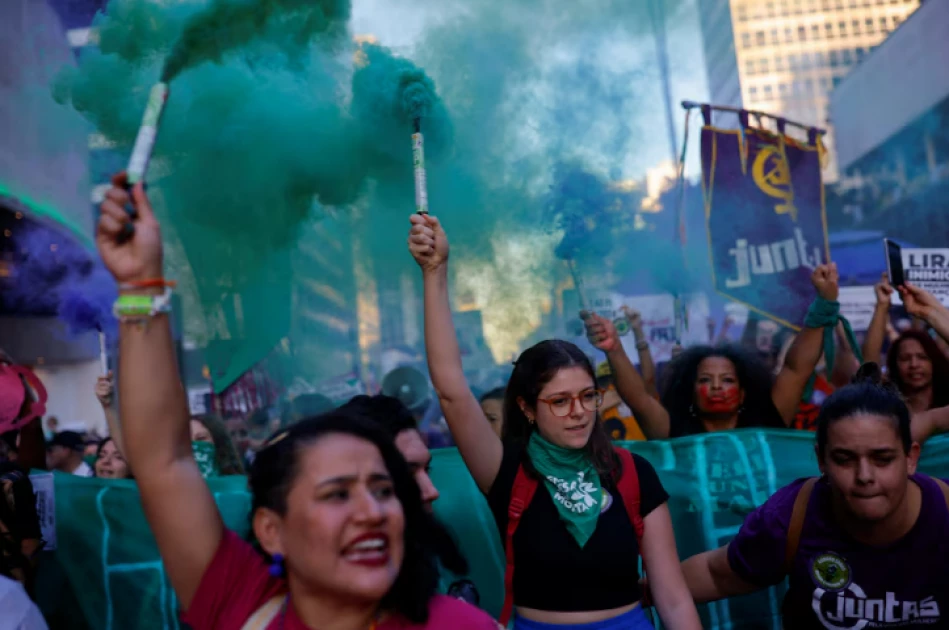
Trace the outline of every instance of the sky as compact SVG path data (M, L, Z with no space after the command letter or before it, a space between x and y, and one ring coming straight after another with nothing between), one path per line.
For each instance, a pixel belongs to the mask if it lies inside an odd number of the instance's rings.
M617 37L615 41L604 43L598 63L610 63L633 71L642 90L641 101L655 105L635 112L634 130L642 140L641 148L629 154L621 166L624 178L643 178L648 170L671 159L666 130L666 119L654 41L651 37L633 41L628 38ZM352 29L355 34L372 34L383 44L410 58L419 52L417 48L427 30L449 17L451 9L444 2L426 2L426 8L420 10L418 0L353 0ZM682 100L707 101L708 91L696 0L685 0L677 13L667 15L667 37L678 151L681 147L684 112L679 105ZM700 172L697 125L693 118L685 176L696 179Z

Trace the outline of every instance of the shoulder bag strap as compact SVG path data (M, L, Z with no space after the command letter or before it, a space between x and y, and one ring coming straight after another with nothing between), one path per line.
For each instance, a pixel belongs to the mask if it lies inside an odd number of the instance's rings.
M281 594L273 597L256 610L252 616L242 626L241 630L265 630L280 612L287 599L287 594Z
M787 534L785 562L785 574L790 574L797 553L805 519L809 500L815 484L818 480L817 476L806 480L799 490L794 503Z
M508 510L508 519L505 538L505 553L506 557L505 580L505 596L501 614L499 620L502 626L507 626L513 612L513 592L514 558L513 539L523 514L531 502L538 485L538 481L527 474L522 464L520 465L515 478Z

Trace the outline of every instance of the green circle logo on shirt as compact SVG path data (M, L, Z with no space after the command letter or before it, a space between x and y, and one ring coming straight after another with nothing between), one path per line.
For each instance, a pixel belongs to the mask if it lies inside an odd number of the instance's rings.
M837 554L829 552L816 556L811 563L811 577L817 585L831 592L843 591L851 582L851 570L844 558Z
M603 513L609 509L613 502L613 498L611 494L605 489L601 489L602 497L601 495L600 509L600 513Z

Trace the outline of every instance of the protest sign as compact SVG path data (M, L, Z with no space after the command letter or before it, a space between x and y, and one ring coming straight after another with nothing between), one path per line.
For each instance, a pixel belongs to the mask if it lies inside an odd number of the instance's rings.
M931 293L944 305L949 307L949 248L937 249L908 248L902 250L902 255L905 280Z
M675 298L670 294L632 296L606 291L590 292L588 306L590 310L614 323L625 350L632 361L638 365L639 361L635 338L624 313L623 307L639 312L642 317L644 334L649 344L653 361L659 363L669 360L676 341ZM701 294L691 294L683 297L686 305L686 328L682 337L683 346L709 343L708 325L709 309L707 298ZM583 325L579 318L571 322L570 329L573 342L588 352L593 352L592 347L583 335Z
M873 286L861 286L859 287L841 287L838 300L840 304L840 314L849 321L853 330L861 333L868 329L876 306L876 296Z

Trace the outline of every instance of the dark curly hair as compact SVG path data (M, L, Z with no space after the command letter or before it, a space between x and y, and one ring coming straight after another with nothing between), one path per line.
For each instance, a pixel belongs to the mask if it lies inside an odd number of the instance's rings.
M870 414L893 419L905 453L909 451L912 445L910 412L894 383L885 381L879 367L876 363L869 362L860 367L851 384L836 391L824 401L817 419L816 439L818 452L822 457L826 449L829 426L836 421L858 414Z
M596 383L595 371L589 359L578 346L564 340L545 340L533 346L520 355L516 362L504 394L502 440L526 444L536 426L528 421L517 400L522 399L528 408L536 408L538 397L542 389L562 368L580 367L589 375L592 385ZM620 471L620 464L597 412L592 433L586 447L588 453L602 479L607 481L616 479ZM529 474L537 474L527 461Z
M904 395L908 393L907 388L900 375L898 360L900 348L906 340L915 340L921 345L932 365L932 390L933 398L930 408L936 408L949 405L949 361L936 343L927 333L917 330L909 330L902 333L891 346L887 354L887 372L889 380L893 382Z
M257 454L249 473L249 484L252 496L251 517L258 509L268 508L282 515L286 514L288 496L298 474L302 453L321 439L332 434L350 435L371 442L379 451L392 480L396 496L401 504L404 515L404 558L397 579L380 604L384 610L397 612L413 623L423 624L428 620L428 603L436 591L439 576L435 553L428 541L447 536L442 527L423 508L420 490L409 468L388 433L376 423L352 408L338 410L303 420L275 434Z
M772 374L756 354L736 345L691 347L670 362L666 368L661 391L661 401L670 416L670 438L703 433L705 429L699 417L694 413L695 387L699 366L706 359L716 357L727 359L734 365L739 385L745 396L737 428L787 428L773 402L771 393L773 382Z

